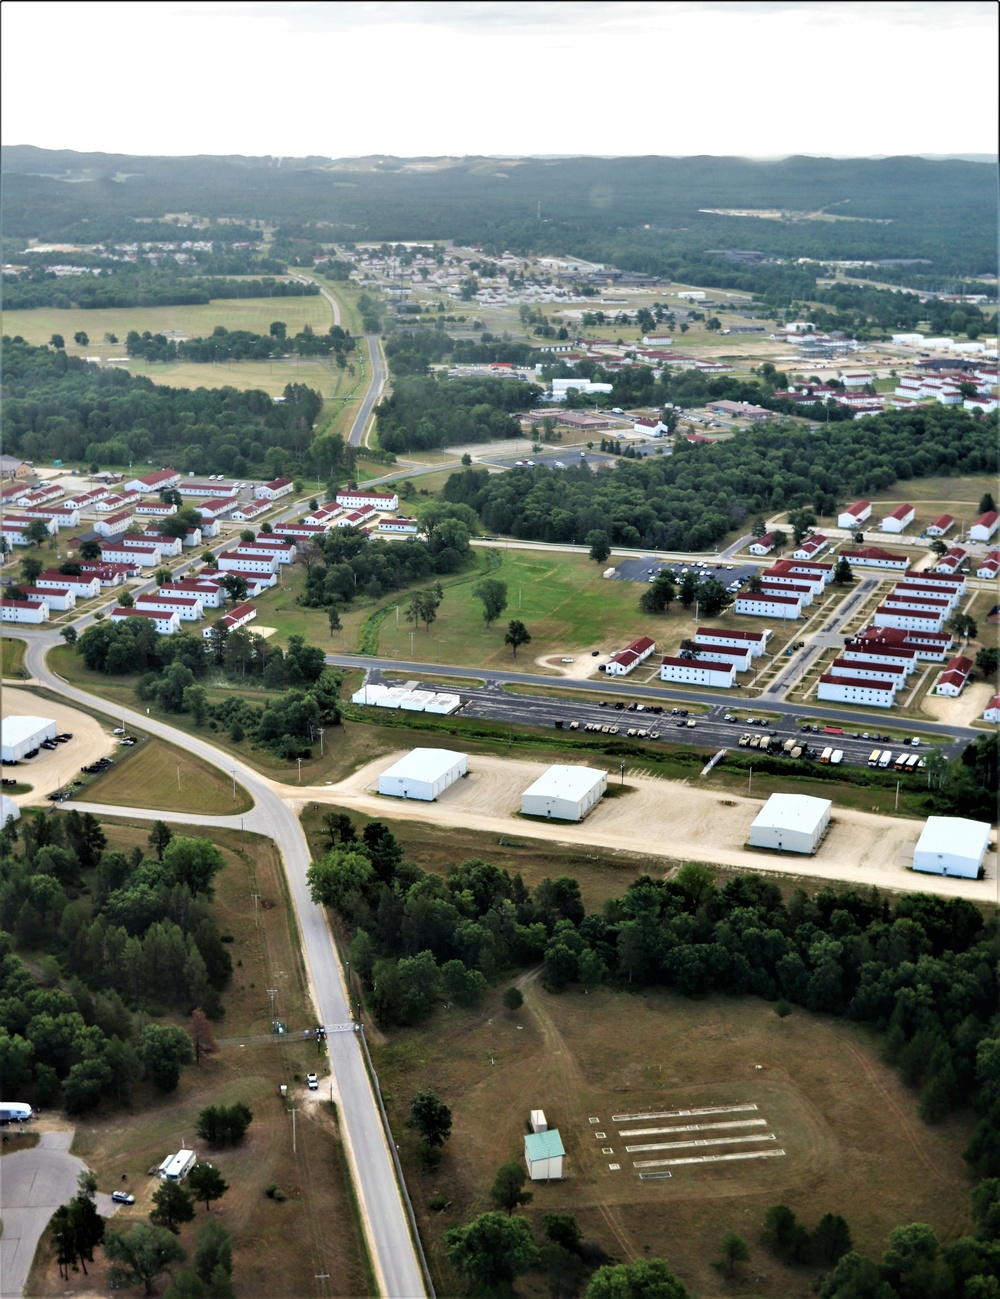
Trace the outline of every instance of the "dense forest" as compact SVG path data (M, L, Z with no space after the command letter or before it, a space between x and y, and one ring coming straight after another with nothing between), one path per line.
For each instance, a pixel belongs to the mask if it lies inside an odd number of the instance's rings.
M181 210L250 224L262 220L282 225L290 239L311 225L313 238L364 240L442 238L522 252L568 253L628 269L669 275L668 260L717 248L756 249L769 256L827 259L929 259L931 272L944 280L990 273L995 262L996 197L993 168L976 163L903 157L877 160L797 157L768 162L735 158L693 157L517 159L458 158L446 166L417 168L390 157L349 160L224 157L161 158L79 153L13 146L2 149L6 240L40 237L92 243L99 238L162 238L135 220ZM785 220L765 221L719 214L713 208L785 210ZM807 221L792 215L819 212L840 219Z
M443 1000L471 1008L481 1003L490 984L541 961L549 992L605 984L620 990L660 986L694 998L711 993L764 998L784 1016L795 1006L876 1026L886 1056L918 1094L923 1121L936 1124L957 1106L973 1104L980 1120L966 1151L970 1172L981 1181L973 1197L977 1235L943 1247L928 1228L900 1227L880 1265L850 1252L848 1232L821 1291L829 1299L969 1299L993 1295L987 1280L996 1277L1000 1175L1000 1020L998 1016L1000 937L996 913L988 921L972 903L913 894L892 903L877 891L828 886L811 895L798 888L786 902L777 886L757 876L738 876L720 888L707 867L686 864L670 882L641 875L624 893L588 915L575 878L545 878L536 888L481 859L451 867L443 878L406 859L404 847L380 821L367 824L360 836L348 815L330 812L324 819L328 847L308 871L313 900L334 908L350 931L350 965L368 989L368 1003L381 1024L415 1025L429 1020ZM788 1262L809 1261L810 1239L801 1227L793 1240L794 1214L784 1208L785 1232L772 1232L771 1249ZM591 1288L587 1295L683 1294L684 1289ZM997 736L975 742L995 783ZM919 1273L899 1264L920 1231Z
M175 1087L182 1067L195 1059L190 1039L183 1029L150 1022L149 1015L200 1010L215 1018L222 1014L220 994L231 977L232 961L212 914L213 878L224 863L220 850L206 839L175 837L166 825L155 823L149 839L150 854L137 847L131 854L110 850L99 822L89 813L48 814L31 810L18 822L9 821L0 831L0 930L0 983L0 1078L5 1099L30 1100L47 1107L61 1103L70 1114L93 1108L102 1098L130 1105L134 1086L146 1074L164 1091ZM12 946L39 958L40 978L30 973Z
M289 336L284 322L274 321L267 336L244 330L228 330L221 325L216 327L210 336L177 341L149 331L129 331L124 342L128 355L151 361L169 361L184 360L215 364L229 360L264 360L291 355L332 357L340 369L346 368L349 356L356 349L356 340L340 326L334 324L324 333L318 333L308 324L296 335Z
M383 449L394 453L506 438L516 438L520 433L520 424L514 412L524 411L540 399L542 390L535 385L515 380L500 382L490 379L443 379L434 374L425 377L413 375L396 378L391 396L382 399L375 409L379 442Z
M261 391L242 391L229 387L190 390L158 386L147 378L92 365L63 352L4 337L4 451L33 460L84 461L102 466L121 466L154 458L162 464L174 458L180 471L279 474L307 456L324 456L329 439L321 439L312 451L313 429L323 403L318 393L304 385L288 384L280 404Z
M715 445L677 444L671 456L619 461L614 472L595 474L585 467L514 469L500 476L471 468L452 475L442 489L445 500L468 505L478 513L485 531L554 542L580 541L594 529L604 530L615 545L681 550L708 550L732 529L763 512L807 506L826 516L845 498L884 490L897 480L938 473L992 473L996 466L996 422L978 420L957 409L938 406L820 427L815 431L762 426Z

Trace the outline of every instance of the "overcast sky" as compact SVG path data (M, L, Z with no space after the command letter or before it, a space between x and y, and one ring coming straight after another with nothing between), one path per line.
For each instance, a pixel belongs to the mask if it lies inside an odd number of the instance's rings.
M359 155L567 154L866 155L914 153L994 153L997 149L998 8L994 0L800 2L796 0L635 0L514 3L364 0L348 3L194 0L137 3L73 3L6 0L1 9L0 127L3 143L138 154Z

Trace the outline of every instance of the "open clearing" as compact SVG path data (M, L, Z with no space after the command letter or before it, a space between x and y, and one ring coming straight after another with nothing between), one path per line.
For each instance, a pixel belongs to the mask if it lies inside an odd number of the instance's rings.
M158 333L166 330L179 331L189 338L208 337L219 324L230 331L245 330L267 335L271 321L284 321L291 336L307 324L325 333L333 322L332 309L321 295L300 297L216 299L204 304L100 309L92 310L45 308L3 312L4 332L12 336L19 335L34 345L47 345L53 333L62 334L67 344L66 353L80 355L125 356L124 339L129 331ZM85 332L91 342L82 348L71 341L77 331ZM117 334L119 344L102 343L105 332ZM208 374L215 368L207 365L202 367Z
M216 878L216 912L222 933L232 935L233 981L224 994L226 1018L214 1026L220 1053L184 1071L177 1092L164 1096L145 1084L136 1089L133 1108L89 1114L78 1123L73 1150L95 1170L101 1192L121 1188L124 1173L137 1204L115 1213L114 1226L126 1228L147 1216L158 1181L146 1171L184 1143L217 1165L231 1188L210 1211L232 1232L235 1293L255 1299L319 1294L354 1295L371 1294L344 1173L345 1163L336 1121L327 1101L330 1093L326 1060L314 1043L271 1037L267 987L278 988L274 1013L295 1029L315 1023L281 864L270 840L210 829L205 832L222 847L227 866ZM194 1136L196 1114L207 1104L228 1104L245 1100L255 1117L242 1145L214 1151ZM106 1270L99 1250L90 1278L75 1272L69 1285L59 1278L48 1238L40 1248L27 1292L37 1296L106 1295ZM128 853L136 844L145 850L149 826L104 822L110 846ZM297 1154L292 1153L291 1118L277 1092L280 1081L289 1084L289 1103L299 1106ZM182 1228L181 1240L191 1260L206 1209L199 1204L194 1222ZM320 1074L321 1091L309 1094L303 1077L311 1069ZM285 1203L268 1199L264 1189L274 1182L287 1194ZM315 1277L326 1273L328 1290L319 1291ZM257 928L251 895L260 895Z
M231 815L246 812L253 806L253 801L243 786L209 764L177 747L152 737L134 750L120 750L121 755L112 769L97 778L83 796L87 801L115 806L158 808L166 812L172 811L202 813L206 815Z
M969 1136L965 1117L928 1129L916 1117L915 1099L880 1059L866 1032L849 1023L800 1011L781 1022L770 1006L754 998L689 1000L654 989L633 996L602 990L551 996L529 975L520 980L526 1005L511 1017L501 1008L499 990L477 1012L439 1011L424 1030L403 1030L372 1050L398 1140L431 1265L442 1294L455 1288L440 1246L443 1231L489 1208L488 1189L500 1164L521 1159L529 1108L542 1108L566 1146L565 1181L527 1184L535 1199L525 1212L539 1232L541 1214L560 1210L576 1215L584 1235L622 1259L663 1256L694 1294L718 1294L723 1287L711 1264L724 1231L734 1229L746 1238L753 1254L746 1281L731 1283L736 1291L795 1297L808 1293L811 1271L786 1269L764 1251L758 1239L767 1207L787 1203L810 1230L826 1211L846 1216L858 1250L880 1253L892 1228L913 1220L929 1223L946 1239L961 1233L966 1223L968 1182L960 1152ZM763 1119L773 1142L745 1142L746 1150L783 1149L784 1157L675 1167L669 1180L641 1182L632 1161L662 1158L661 1152L627 1153L619 1129L743 1120ZM415 1136L404 1124L411 1095L430 1085L453 1110L453 1129L440 1169L425 1175L415 1162ZM646 1123L614 1123L614 1115L750 1103L758 1110ZM530 1275L518 1281L519 1292L544 1294L544 1278ZM428 1199L439 1191L452 1205L441 1214L427 1211ZM628 1144L674 1140L662 1135L630 1139ZM706 1132L680 1134L682 1139L705 1139Z
M547 763L516 761L481 755L470 764L470 774L453 785L433 804L386 798L376 794L378 776L404 752L398 751L367 764L339 784L288 792L298 811L308 801L332 803L370 815L461 826L491 834L631 851L661 860L665 869L685 861L715 863L749 870L793 873L809 879L839 879L858 886L911 891L925 890L928 880L908 870L921 826L917 821L870 814L835 805L830 831L815 856L769 853L745 848L751 823L766 800L738 796L633 774L628 781L636 791L630 799L603 799L580 825L551 825L517 818L521 792L547 768ZM990 902L995 894L996 851L987 855L985 880L932 877L935 893Z

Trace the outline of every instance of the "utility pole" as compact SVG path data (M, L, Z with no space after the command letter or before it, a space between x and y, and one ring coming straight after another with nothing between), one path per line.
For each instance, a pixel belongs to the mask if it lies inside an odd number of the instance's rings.
M297 763L298 779L298 783L301 784L301 757L296 759Z
M267 993L269 997L270 1007L270 1014L273 1026L274 1014L274 999L277 992L277 988L268 988Z
M296 1155L296 1115L297 1111L295 1107L291 1107L290 1111L292 1118L293 1146L293 1155Z
M320 739L321 749L321 758L323 755L324 750L323 745L323 739L325 728L319 726L318 731Z

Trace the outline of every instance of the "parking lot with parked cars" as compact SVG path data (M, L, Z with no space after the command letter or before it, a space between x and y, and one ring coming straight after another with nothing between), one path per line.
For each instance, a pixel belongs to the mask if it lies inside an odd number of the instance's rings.
M754 573L759 572L758 566L746 563L730 563L699 561L686 563L665 561L650 555L635 559L624 559L617 564L613 579L652 583L661 572L671 571L678 586L686 573L692 572L698 581L717 580L733 595L746 584Z

